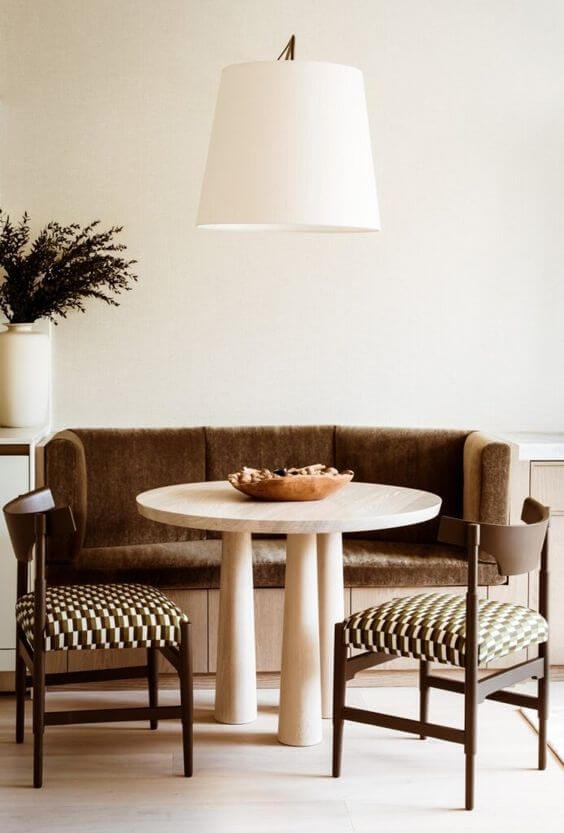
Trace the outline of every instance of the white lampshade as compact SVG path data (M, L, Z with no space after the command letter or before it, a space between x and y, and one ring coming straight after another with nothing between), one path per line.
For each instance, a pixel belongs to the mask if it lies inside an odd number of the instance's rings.
M211 229L337 232L376 231L380 224L363 78L362 71L352 67L320 62L274 61L230 65L223 70L216 108L200 202L198 226Z

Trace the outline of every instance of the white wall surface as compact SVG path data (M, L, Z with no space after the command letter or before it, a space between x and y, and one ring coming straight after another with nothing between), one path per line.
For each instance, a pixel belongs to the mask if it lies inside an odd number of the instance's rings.
M287 423L342 423L452 426L541 430L561 429L564 418L564 2L558 0L130 0L0 0L0 205L15 217L27 208L37 228L50 219L125 225L124 239L138 262L139 282L116 309L97 303L54 328L54 419L56 426ZM221 67L234 62L275 58L293 31L297 37L297 57L358 65L365 73L383 226L379 234L342 236L219 233L194 228L200 187Z

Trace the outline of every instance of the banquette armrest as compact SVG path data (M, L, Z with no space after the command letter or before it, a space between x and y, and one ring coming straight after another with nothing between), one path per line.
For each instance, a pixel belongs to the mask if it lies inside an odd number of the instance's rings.
M73 560L83 547L85 534L87 515L87 478L85 452L81 439L72 431L66 430L58 433L50 440L45 449L45 481L52 489L56 505L71 506L76 530L75 534L64 536L57 536L52 542L48 541L47 560L60 562Z
M464 445L463 460L464 481L463 490L463 513L465 519L487 523L505 524L509 522L511 465L513 452L511 444L480 431L474 431L468 435Z

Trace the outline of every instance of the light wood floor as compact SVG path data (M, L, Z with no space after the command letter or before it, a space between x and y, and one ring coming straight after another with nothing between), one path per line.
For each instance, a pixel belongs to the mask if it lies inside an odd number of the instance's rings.
M45 787L41 790L31 788L31 737L20 747L13 742L13 697L0 697L0 830L4 833L42 833L46 831L92 833L173 833L335 833L387 833L479 831L483 833L560 833L564 828L564 768L551 753L547 772L536 771L536 733L516 709L491 702L480 706L477 810L469 814L460 809L463 801L463 755L459 746L432 740L423 741L372 727L348 724L345 730L344 776L337 781L329 777L331 725L325 721L323 744L308 748L281 747L275 740L278 691L265 689L259 692L260 710L258 722L245 726L224 726L213 722L212 691L196 691L195 774L191 780L181 777L180 727L175 722L163 722L156 733L138 724L50 727L46 735ZM418 696L414 688L357 688L350 691L349 702L415 716ZM145 696L139 691L81 692L50 694L50 708L71 708L103 703L140 704ZM433 691L430 718L461 725L461 700L456 695ZM564 704L564 683L553 684L553 702ZM174 702L175 691L163 691L162 702Z

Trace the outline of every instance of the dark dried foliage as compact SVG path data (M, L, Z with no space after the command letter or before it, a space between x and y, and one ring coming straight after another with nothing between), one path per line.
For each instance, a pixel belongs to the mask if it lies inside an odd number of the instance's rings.
M65 318L70 311L85 311L85 300L95 298L118 307L115 295L131 289L130 282L138 280L130 270L136 260L126 260L119 255L127 246L115 242L115 237L122 231L122 227L112 227L105 231L98 231L99 221L95 221L84 227L75 223L65 227L53 221L42 229L31 245L28 213L15 225L0 208L0 277L5 278L0 285L0 309L11 323L32 322L41 318Z

